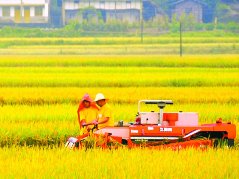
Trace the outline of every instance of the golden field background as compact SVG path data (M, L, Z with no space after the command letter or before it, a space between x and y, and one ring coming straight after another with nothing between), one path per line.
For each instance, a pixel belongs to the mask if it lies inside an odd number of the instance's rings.
M178 152L167 150L160 150L162 151L143 149L132 149L134 150L123 149L110 151L97 149L85 151L70 151L63 148L32 148L24 147L20 148L16 147L0 149L1 154L0 155L0 176L3 178L91 178L152 178L216 178L220 179L229 178L235 178L239 175L238 166L238 162L239 154L238 150L220 149L216 150L210 149L206 151L199 151L191 149L183 150Z
M114 110L115 122L120 120L129 121L133 121L137 112L137 102L141 99L172 99L175 105L166 107L166 111L188 111L199 112L200 119L200 123L210 123L215 122L218 118L238 124L239 118L238 106L239 102L239 66L239 55L229 55L221 56L213 55L189 56L180 58L176 56L155 55L149 56L136 56L132 55L118 56L26 56L0 56L0 68L1 72L0 83L0 109L1 137L0 142L1 146L12 145L60 145L64 143L68 136L77 135L79 131L76 112L81 97L87 92L94 98L95 94L99 92L103 93L110 99L110 103Z
M228 47L233 54L218 54L208 55L206 50L204 55L186 55L182 57L175 55L166 55L172 51L177 52L176 38L169 38L164 41L160 39L149 38L146 44L139 45L137 39L116 39L106 39L107 43L98 40L99 45L95 45L96 39L71 39L65 44L66 39L60 42L56 39L35 39L31 40L23 39L1 39L6 46L0 48L0 155L0 178L23 178L27 177L34 178L54 178L62 177L67 178L71 177L78 178L204 178L237 178L238 174L237 165L238 157L238 139L236 143L236 147L232 149L224 148L201 151L190 149L181 151L137 149L129 150L125 148L111 151L96 149L85 151L71 151L64 149L63 145L68 137L79 134L79 128L77 122L77 107L82 96L87 92L94 98L96 93L101 92L110 99L109 103L114 110L115 120L133 121L137 112L137 102L141 99L170 99L174 100L174 105L166 107L165 111L189 111L198 112L200 117L199 123L213 123L220 117L225 121L230 121L237 125L237 139L239 135L239 67L238 38L215 38L211 39L205 38L188 38L188 48L192 45L195 53L213 47L217 54L221 48ZM76 55L72 55L71 51L77 51ZM87 48L84 43L88 43Z

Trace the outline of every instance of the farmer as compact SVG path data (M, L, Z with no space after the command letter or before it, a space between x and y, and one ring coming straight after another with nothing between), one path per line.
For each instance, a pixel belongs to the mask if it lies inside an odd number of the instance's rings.
M94 100L99 107L100 108L98 112L98 116L96 121L94 121L95 126L97 124L98 124L98 128L100 129L107 126L114 126L114 120L111 108L107 102L108 102L108 98L107 100L102 93L98 93L95 98L95 100Z
M98 108L88 94L85 94L80 102L77 112L78 116L78 121L81 129L85 127L89 132L90 128L89 125L94 125L94 123L92 122L97 120Z

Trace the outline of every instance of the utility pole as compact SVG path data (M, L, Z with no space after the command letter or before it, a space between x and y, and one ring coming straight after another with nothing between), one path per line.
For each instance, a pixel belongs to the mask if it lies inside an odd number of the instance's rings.
M22 0L21 0L20 11L20 23L24 22L23 21L23 4Z
M64 0L62 0L62 7L61 5L62 9L62 26L65 26L65 19L66 21L65 16L65 4Z
M140 0L140 5L141 3L140 7L141 5L140 12L140 22L141 36L141 43L143 43L143 36L144 26L143 13L143 0Z
M183 53L182 44L182 22L180 20L180 56L181 58Z

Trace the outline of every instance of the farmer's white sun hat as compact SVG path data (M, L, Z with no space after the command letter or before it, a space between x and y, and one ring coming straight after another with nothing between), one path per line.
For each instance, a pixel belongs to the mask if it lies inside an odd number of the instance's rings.
M104 100L102 99L104 99L108 101L108 99L106 99L104 95L102 93L98 93L98 95L97 93L94 101Z

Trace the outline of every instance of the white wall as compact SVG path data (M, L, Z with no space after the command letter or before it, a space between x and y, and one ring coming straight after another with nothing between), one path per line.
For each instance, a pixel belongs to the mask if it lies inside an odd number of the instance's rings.
M45 4L45 0L22 0L23 2L23 4L32 5L41 5Z
M22 17L24 17L24 8L21 9Z
M2 7L0 7L0 17L2 17Z
M26 5L42 5L46 3L46 0L22 0L22 3ZM21 0L0 0L0 5L12 5L21 4Z
M9 5L20 4L21 2L21 0L0 0L0 5Z
M136 9L140 10L141 8L141 6L140 1L133 1L129 4L125 2L118 1L116 0L116 9ZM90 2L90 6L91 6L97 9L104 9L111 10L115 9L115 2L113 1L102 1L105 3L95 2ZM64 6L62 7L65 7L65 10L74 10L84 8L89 6L89 3L85 1L79 3L69 2L65 2Z
M14 7L10 7L10 17L14 17L15 15L15 8Z
M43 9L43 15L44 17L48 17L49 15L49 4L46 3L44 8Z
M23 1L19 0L0 0L0 6L3 5L10 5L8 6L15 5L19 5L20 7L22 1L23 6L24 5L30 5L28 6L35 5L42 5L44 6L45 4L48 5L48 1L46 0L21 0Z
M35 7L30 7L30 17L34 17L35 15Z
M105 5L105 9L108 9L111 10L109 9L114 10L115 8L115 2L106 2ZM99 7L94 7L97 8ZM117 4L117 3L116 2L116 4Z

